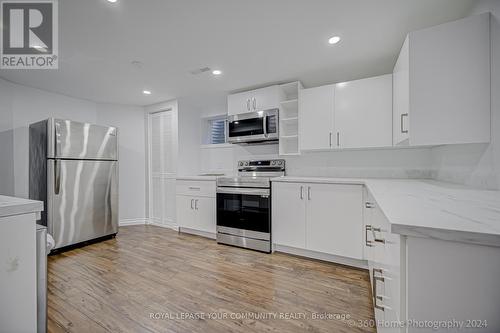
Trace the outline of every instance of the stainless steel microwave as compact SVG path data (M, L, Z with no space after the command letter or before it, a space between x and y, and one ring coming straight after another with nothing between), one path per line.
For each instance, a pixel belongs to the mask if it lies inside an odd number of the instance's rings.
M271 109L269 110L233 115L228 117L228 125L226 126L227 142L232 143L270 143L279 139L279 133L278 129L279 125L279 109Z

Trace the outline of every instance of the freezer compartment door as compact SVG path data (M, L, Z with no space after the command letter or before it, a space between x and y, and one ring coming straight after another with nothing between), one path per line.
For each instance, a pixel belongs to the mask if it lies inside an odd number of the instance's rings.
M118 160L117 143L117 129L113 127L102 126L65 120L55 119L48 119L48 158L77 159Z
M54 237L56 249L62 247L116 233L118 229L118 165L116 161L92 161L70 160L49 160L48 165L48 232Z

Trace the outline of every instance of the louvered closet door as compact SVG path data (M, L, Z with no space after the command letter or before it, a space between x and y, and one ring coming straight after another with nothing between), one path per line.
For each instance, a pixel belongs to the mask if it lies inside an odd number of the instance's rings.
M176 150L173 111L163 111L149 115L149 127L150 159L151 167L150 182L151 186L150 193L150 217L153 223L163 224L166 225L175 223L175 186L176 164Z

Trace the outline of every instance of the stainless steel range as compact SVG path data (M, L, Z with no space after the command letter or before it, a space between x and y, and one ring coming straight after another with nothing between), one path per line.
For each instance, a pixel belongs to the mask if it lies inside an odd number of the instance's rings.
M282 158L273 160L238 161L238 177L231 178L223 177L217 179L217 242L225 244L247 248L269 253L271 252L271 178L285 175L285 162Z

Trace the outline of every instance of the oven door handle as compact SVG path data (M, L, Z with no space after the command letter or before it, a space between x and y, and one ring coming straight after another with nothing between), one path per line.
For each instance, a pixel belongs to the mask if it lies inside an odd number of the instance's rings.
M267 139L268 136L267 129L267 117L269 116L265 115L263 118L263 131L264 135Z
M270 194L270 190L268 189L254 188L229 188L223 187L225 188L218 187L217 189L217 193L226 194L235 194L254 195L269 196Z

